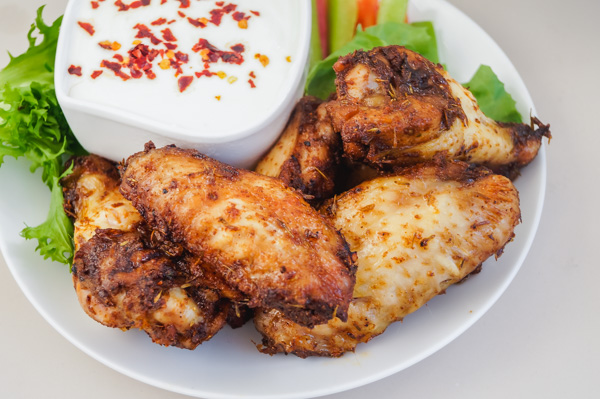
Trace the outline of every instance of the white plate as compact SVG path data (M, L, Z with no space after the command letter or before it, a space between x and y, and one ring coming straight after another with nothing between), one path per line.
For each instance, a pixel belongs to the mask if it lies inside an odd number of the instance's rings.
M225 329L194 351L166 348L153 344L144 333L137 331L124 332L104 327L87 317L80 308L75 296L67 266L42 260L34 251L35 243L24 241L18 234L25 224L34 225L45 219L50 194L37 175L31 175L25 162L8 160L0 170L0 187L11 187L0 196L0 248L17 282L30 301L49 323L81 350L108 366L124 374L157 387L193 396L209 398L297 398L318 396L343 391L372 382L402 370L429 356L456 338L484 314L505 290L521 266L533 240L542 210L546 176L545 152L543 147L536 160L524 170L516 185L520 192L523 223L516 228L516 237L498 261L490 260L484 264L483 271L459 286L450 287L445 295L435 298L427 306L390 327L387 332L339 359L313 358L303 360L292 356L266 356L254 349L260 338L250 323L240 330ZM466 16L443 0L415 0L410 9L411 20L432 20L437 30L441 59L448 67L450 73L460 81L468 81L480 63L491 65L518 103L519 111L526 117L531 113L535 114L530 96L517 72L506 56L487 34Z

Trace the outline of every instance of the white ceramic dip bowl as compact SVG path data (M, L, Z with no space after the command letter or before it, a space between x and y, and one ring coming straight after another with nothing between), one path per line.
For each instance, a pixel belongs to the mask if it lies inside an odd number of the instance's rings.
M302 95L309 49L311 19L310 2L302 0L273 1L269 0L243 0L227 2L190 0L97 1L70 0L65 13L58 44L55 68L55 82L57 97L69 124L81 144L90 152L117 161L143 149L144 144L151 140L158 146L170 144L196 149L205 154L238 167L251 167L279 136L297 99Z

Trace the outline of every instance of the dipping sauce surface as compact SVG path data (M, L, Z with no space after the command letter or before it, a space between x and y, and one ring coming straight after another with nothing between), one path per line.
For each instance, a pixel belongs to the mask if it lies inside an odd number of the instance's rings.
M233 2L197 0L151 0L125 1L83 1L79 7L74 34L69 40L68 95L76 99L88 101L141 116L149 120L181 128L184 133L192 132L209 137L223 137L262 123L285 98L288 79L295 61L292 56L301 28L294 20L300 11L301 1L244 0Z

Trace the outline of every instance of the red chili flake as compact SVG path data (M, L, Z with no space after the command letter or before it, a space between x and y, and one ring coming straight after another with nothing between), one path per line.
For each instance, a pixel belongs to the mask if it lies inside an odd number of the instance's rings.
M143 76L143 72L138 69L133 68L129 71L131 72L131 77L135 79L139 79Z
M251 88L256 88L256 86L252 79L249 79L248 82L249 83Z
M199 78L203 76L211 77L216 75L216 73L211 72L207 69L205 69L201 72L195 72L196 77Z
M181 63L178 61L174 59L170 59L169 62L170 66L176 71L175 77L176 76L182 75L183 71L181 67Z
M186 16L186 14L181 11L178 11L178 15L182 18L185 18Z
M131 78L130 76L126 74L121 71L122 65L119 63L112 62L105 60L104 59L101 63L101 67L104 67L113 71L115 75L119 77L125 81Z
M176 20L174 19L172 20L171 20L166 24L171 24L176 22Z
M177 38L173 35L172 31L168 28L164 29L166 30L161 31L163 39L166 41L171 42L177 41Z
M232 16L232 17L234 20L239 22L240 21L245 18L245 13L241 12L235 12Z
M151 25L156 26L161 25L166 23L168 21L164 18L160 18L156 20L152 22L151 21Z
M79 26L82 28L92 36L93 36L95 32L94 28L90 23L82 22L78 22Z
M113 43L112 43L109 41L103 41L98 43L98 45L104 49L109 50L113 50Z
M180 4L179 8L188 8L190 5L190 1L188 0L176 0L180 2Z
M180 92L182 92L186 90L192 82L193 80L193 76L183 76L178 79L178 84Z
M254 14L256 16L260 16L260 12L256 11L250 10L250 13Z
M155 49L151 49L146 45L140 44L135 47L129 51L130 58L129 61L129 66L132 67L135 65L138 69L145 70L151 69L152 65L152 61L159 55L159 51Z
M210 11L211 16L210 21L212 23L217 26L219 26L221 23L224 12L222 9L215 9Z
M249 74L250 77L255 79L256 77L255 73L253 72L255 71L251 71Z
M130 56L129 59L128 64L125 66L129 68L132 77L138 79L142 77L144 72L149 79L154 79L156 76L152 70L152 62L160 53L160 51L156 49L150 49L147 45L139 44L128 52Z
M231 48L234 52L239 53L241 53L245 51L245 47L241 44L237 44L231 47Z
M96 1L91 1L91 6L93 9L97 9L99 7L99 3Z
M219 1L215 3L218 7L222 7L224 5L224 1Z
M175 59L182 63L186 63L189 61L189 57L188 54L178 51L179 52L175 53Z
M114 56L113 54L113 58L117 59L119 62L123 62L124 60L123 56L119 54L115 54Z
M202 22L202 20L198 19L193 19L188 17L188 22L192 25L196 27L199 27L204 28L207 26L206 23Z
M142 6L146 6L150 5L151 0L138 0L134 1L128 5L122 2L124 1L121 0L116 0L114 4L116 6L119 8L118 11L127 11L131 8L134 9L138 8Z
M138 29L138 34L134 37L139 38L150 38L152 44L156 45L162 42L161 40L156 37L146 25L142 24L138 24L134 26L134 29Z
M68 73L72 75L81 76L82 76L81 68L82 67L78 66L71 65L68 69Z
M173 43L167 43L169 42L165 43L164 42L165 47L169 50L174 50L178 47L177 45Z
M216 63L220 58L223 62L235 64L243 64L244 59L241 53L245 50L243 44L238 44L231 47L233 52L224 51L220 50L210 43L205 39L200 39L199 42L194 45L192 49L195 52L202 52L202 56L205 63Z
M115 6L119 7L118 11L127 11L129 8L129 6L125 4L120 0L116 0L114 4Z
M91 78L94 79L95 79L103 73L103 71L101 70L95 70L97 71L93 71L92 75L91 73Z
M161 0L161 5L166 3L168 1L166 0Z
M228 14L231 12L236 10L237 6L238 5L233 4L229 4L223 7L223 11Z

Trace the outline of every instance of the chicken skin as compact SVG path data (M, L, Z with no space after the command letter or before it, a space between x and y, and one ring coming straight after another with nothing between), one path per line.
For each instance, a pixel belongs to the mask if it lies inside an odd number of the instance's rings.
M333 67L336 73L337 99L328 103L327 107L336 131L341 132L345 155L354 161L365 162L376 167L390 170L391 166L405 166L432 159L438 154L443 153L449 158L483 165L508 176L515 176L520 168L532 161L540 148L542 137L550 137L549 126L543 124L536 118L532 118L531 125L496 122L485 116L470 92L450 77L440 65L435 65L420 55L401 46L377 47L369 51L357 51L340 58Z
M192 349L213 336L225 323L228 307L214 290L198 287L193 284L193 277L187 270L187 265L170 259L162 251L148 247L143 231L143 220L135 208L119 192L119 175L115 164L94 155L74 159L74 172L61 183L65 186L66 211L75 217L75 239L76 251L72 268L74 286L81 306L90 317L104 325L122 329L138 328L145 331L153 341L161 345Z
M330 201L323 210L347 239L352 250L356 251L358 267L353 301L350 306L346 323L337 318L310 330L295 323L276 310L264 310L255 314L255 325L264 337L261 351L271 354L280 352L291 353L301 357L314 356L340 356L384 332L390 324L417 310L433 297L443 292L451 285L462 280L492 255L499 256L505 245L513 236L514 227L519 223L520 215L518 193L508 178L493 174L487 168L470 166L463 162L435 160L437 163L420 164L400 171L393 175L372 179Z
M202 258L206 273L223 282L229 289L221 293L236 301L245 301L249 307L277 309L295 322L309 327L323 323L336 316L345 321L355 282L355 266L352 255L345 240L327 219L311 208L296 191L288 187L280 180L226 165L192 150L185 150L172 146L156 149L150 142L144 151L133 155L126 162L122 175L121 191L133 204L152 227L157 239L182 244L191 254Z
M281 137L255 168L255 172L268 176L279 178L289 186L300 190L307 201L314 204L325 199L331 198L334 194L336 177L342 149L340 135L334 131L327 110L321 100L315 97L305 96L298 102L288 124Z

